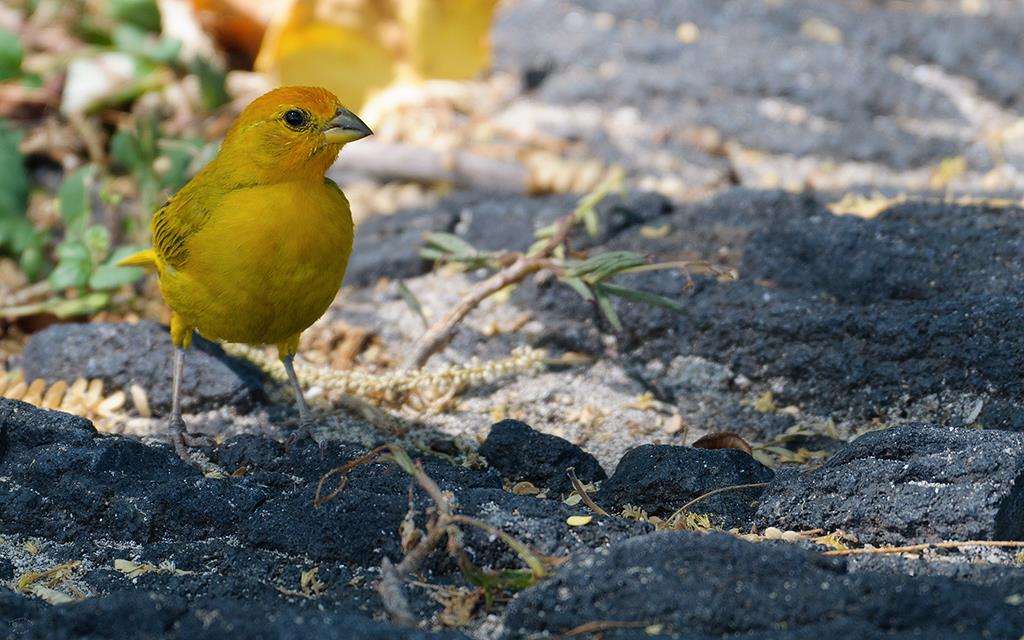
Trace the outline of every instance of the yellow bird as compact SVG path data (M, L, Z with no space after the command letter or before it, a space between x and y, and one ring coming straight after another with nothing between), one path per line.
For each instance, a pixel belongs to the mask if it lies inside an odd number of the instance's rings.
M170 442L180 456L188 460L188 448L201 440L188 432L181 415L180 392L185 353L196 330L206 338L230 342L276 345L297 399L302 431L307 433L313 421L292 366L301 333L326 312L341 284L352 248L354 230L349 203L336 184L324 176L345 144L373 134L367 125L343 106L331 92L318 87L283 87L255 99L231 126L216 157L154 214L151 225L153 247L123 259L122 265L156 267L163 297L172 309L171 335L174 346L172 410L169 425Z

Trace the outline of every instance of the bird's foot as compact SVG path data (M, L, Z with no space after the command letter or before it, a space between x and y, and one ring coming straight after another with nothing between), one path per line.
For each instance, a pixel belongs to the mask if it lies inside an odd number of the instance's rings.
M324 457L325 440L317 438L314 434L316 423L313 419L309 418L301 421L297 429L289 436L285 442L285 451L288 452L297 444L308 439L317 445L320 453L321 459Z
M172 417L169 422L169 436L170 444L181 459L207 475L218 475L224 472L214 464L204 455L195 449L202 447L211 447L216 446L215 440L207 434L199 433L191 433L187 430L184 420L180 417Z

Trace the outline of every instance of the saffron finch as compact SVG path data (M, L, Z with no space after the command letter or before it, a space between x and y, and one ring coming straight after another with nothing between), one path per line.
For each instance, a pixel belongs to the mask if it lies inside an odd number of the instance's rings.
M170 442L180 457L189 460L189 449L203 440L187 430L181 415L180 395L185 353L196 331L210 339L242 343L276 345L297 400L302 433L308 433L313 420L292 366L301 333L323 314L334 299L345 273L353 242L353 223L347 198L325 174L345 144L372 135L370 128L325 89L314 87L282 87L255 99L229 128L217 156L155 213L151 223L153 247L125 258L120 264L155 267L161 292L172 311L170 331L174 347L172 405L169 427Z

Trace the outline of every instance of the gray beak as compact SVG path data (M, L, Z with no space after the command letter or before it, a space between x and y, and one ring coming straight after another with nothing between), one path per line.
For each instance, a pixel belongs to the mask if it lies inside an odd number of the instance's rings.
M335 115L327 124L323 130L324 136L329 144L344 144L367 137L373 133L367 125L351 111L340 107Z

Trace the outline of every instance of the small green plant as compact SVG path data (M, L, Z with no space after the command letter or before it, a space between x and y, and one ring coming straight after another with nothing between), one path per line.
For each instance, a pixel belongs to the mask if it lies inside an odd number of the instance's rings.
M0 120L0 251L18 257L21 269L31 278L39 273L43 264L42 247L45 241L45 234L34 228L26 215L29 190L29 179L19 147L22 136L5 121Z
M118 260L141 248L122 239L145 237L150 215L166 196L180 187L212 151L200 138L173 139L165 137L156 118L141 117L116 132L110 141L111 170L90 163L66 174L56 194L60 225L51 229L36 229L26 215L30 185L23 156L18 149L20 135L0 121L0 252L18 258L19 265L29 279L46 281L48 288L34 287L37 297L3 309L4 314L11 317L46 312L63 317L93 313L108 306L116 289L140 279L143 269L116 266ZM122 171L133 176L138 196L128 205L121 194L110 189L115 171Z
M489 605L496 595L522 590L547 576L550 569L560 564L562 559L544 556L506 532L480 519L457 513L453 497L442 490L426 472L420 460L413 460L403 448L396 444L386 444L323 475L317 485L313 506L318 509L336 497L345 489L349 473L357 467L376 462L393 462L413 479L432 504L425 515L425 528L416 528L415 507L410 493L410 509L400 530L405 555L397 565L386 558L382 562L380 579L377 589L385 609L393 622L414 626L415 621L403 591L403 585L409 576L419 571L426 559L447 540L446 551L453 558L468 581L482 589L485 602ZM471 560L464 547L465 529L479 529L493 539L500 540L524 562L524 568L492 571L479 568ZM328 481L337 482L332 490L325 491Z
M200 165L212 157L214 149L200 137L170 138L165 136L158 120L150 115L134 119L130 125L121 128L110 139L110 153L114 167L134 177L138 186L140 215L129 219L129 223L133 221L148 223L149 216L159 207L167 193L172 193L182 186ZM126 229L129 233L136 230Z
M94 165L86 165L71 173L66 177L58 192L58 207L64 226L64 238L56 245L55 252L57 263L48 277L49 284L54 291L73 289L80 291L107 291L136 280L141 274L141 269L116 267L116 262L138 248L132 246L124 246L112 251L110 232L107 227L92 222L92 190L99 177L99 172Z
M138 248L133 246L112 247L110 230L105 226L94 222L91 214L93 197L100 172L94 165L86 165L67 175L58 191L56 202L62 226L49 233L33 228L25 216L23 200L19 198L13 210L8 210L0 221L0 246L5 252L19 257L22 268L29 277L45 276L46 288L35 287L44 299L2 309L3 313L10 317L46 312L63 317L92 313L108 305L114 290L140 278L142 269L117 267L116 262Z
M50 117L59 100L61 134L78 138L65 146L64 155L50 156L6 121L0 120L0 255L14 258L31 285L8 295L0 304L6 317L48 313L64 316L89 314L110 306L119 288L140 278L142 269L116 267L116 262L147 240L149 219L154 211L213 155L214 145L205 142L196 129L181 131L181 124L161 125L160 108L137 108L129 118L124 109L145 92L160 91L190 75L197 81L201 111L211 111L228 102L224 68L217 62L186 51L181 42L161 35L161 15L156 0L111 0L101 3L27 3L33 19L43 14L81 45L57 56L13 32L0 28L0 80L21 87L29 106L11 116L20 120ZM45 162L57 161L67 170L55 195L48 186L33 184L28 166L37 167L41 158ZM104 82L113 59L118 69L130 69L128 76ZM56 83L64 87L56 97L47 87ZM26 158L20 148L26 142L34 157ZM31 19L24 28L31 32ZM103 123L118 123L114 129Z
M574 210L555 223L536 231L534 244L525 252L481 251L456 235L440 232L428 234L421 256L441 264L456 265L464 269L486 269L496 272L469 290L452 310L427 329L406 364L408 368L419 368L435 353L450 341L456 327L467 314L484 300L499 291L516 284L532 274L544 271L550 273L585 299L594 303L615 330L622 330L622 323L612 302L612 297L663 307L680 313L685 308L679 301L662 295L613 283L614 278L625 275L660 270L681 270L688 275L687 269L697 264L677 261L652 263L642 255L627 251L611 251L587 256L572 252L568 239L572 231L581 227L592 236L597 235L600 223L597 206L611 191L621 189L622 171L616 171L593 191L581 198Z

